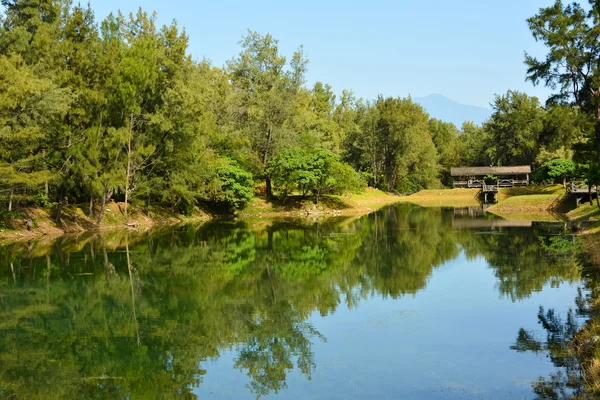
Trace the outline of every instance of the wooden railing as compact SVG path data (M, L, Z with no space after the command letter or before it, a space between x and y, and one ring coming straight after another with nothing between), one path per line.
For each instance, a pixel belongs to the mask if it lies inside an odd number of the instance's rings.
M596 191L596 186L592 186L591 189L588 184L582 181L572 181L569 185L568 190L570 193L579 194L586 194L590 192L595 193Z
M467 181L454 181L453 186L455 188L482 188L486 185L485 180L481 179L471 179ZM527 186L530 182L528 180L508 179L498 179L493 185L501 187Z
M484 183L482 187L482 191L485 193L498 193L499 191L499 185L488 185Z

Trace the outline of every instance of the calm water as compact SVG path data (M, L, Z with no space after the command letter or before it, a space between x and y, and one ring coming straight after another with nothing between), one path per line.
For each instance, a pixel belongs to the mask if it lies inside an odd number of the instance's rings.
M510 223L463 210L428 210L402 204L357 220L343 219L327 222L216 223L143 233L118 233L0 247L0 398L176 398L235 399L274 398L299 399L532 399L546 391L567 395L578 387L576 363L563 353L564 343L584 320L578 312L585 294L577 245L561 224L520 222Z

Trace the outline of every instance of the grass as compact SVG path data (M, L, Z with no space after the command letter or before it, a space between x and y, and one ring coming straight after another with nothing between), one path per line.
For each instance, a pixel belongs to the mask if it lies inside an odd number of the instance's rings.
M88 216L78 205L71 205L64 207L60 224L54 221L55 210L47 208L27 208L19 210L21 216L10 219L7 224L12 230L0 230L0 239L26 239L41 235L58 236L68 233L81 233L87 231L115 229L122 229L131 227L148 228L159 225L171 225L183 222L189 222L208 219L207 215L198 210L194 216L190 217L175 214L169 209L162 207L151 207L150 217L146 216L145 207L138 207L130 205L128 209L128 216L124 216L124 203L107 203L103 220L101 224L96 224L96 218Z
M510 210L504 211L492 210L488 209L487 211L493 214L506 220L513 221L524 221L547 222L560 222L561 220L559 214L546 211L526 211L528 212Z
M547 185L543 186L537 186L506 188L502 188L498 194L498 202L487 210L496 214L503 213L539 213L558 210L561 206L561 201L565 194L565 190L563 186L559 185Z
M387 205L400 201L400 197L388 194L379 190L368 188L365 192L346 196L327 195L321 197L318 204L315 204L315 200L310 197L294 196L289 197L283 202L276 200L268 200L262 197L257 197L238 215L242 218L247 219L259 217L297 217L311 215L349 215L364 214Z
M566 214L569 220L579 223L588 221L588 225L585 229L585 234L600 234L600 209L597 205L596 201L594 201L592 206L588 203L583 204L576 208L570 211ZM599 262L600 265L600 259Z
M436 190L424 190L410 196L400 198L402 201L406 201L425 207L475 207L480 205L478 197L479 193L479 189L440 189Z

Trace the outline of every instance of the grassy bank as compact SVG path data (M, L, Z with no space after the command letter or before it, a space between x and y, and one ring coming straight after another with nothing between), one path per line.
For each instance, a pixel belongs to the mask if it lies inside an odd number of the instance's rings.
M600 397L600 289L597 285L600 266L600 234L586 235L583 240L585 248L585 252L592 269L586 272L591 282L588 287L591 290L589 310L589 318L583 327L575 336L573 343L573 348L579 361L584 379L585 393L590 396L595 396L590 398L596 398ZM582 205L581 210L578 214L583 216L585 213L585 209Z
M479 193L479 189L440 189L436 190L423 190L413 195L402 198L402 201L407 201L425 207L475 207L480 205L478 197Z
M79 233L90 231L122 229L135 229L144 230L163 225L170 225L195 221L205 221L211 217L197 209L193 216L186 216L175 214L169 209L158 207L151 207L149 215L144 208L137 207L129 205L128 216L125 216L123 203L112 203L107 204L104 216L100 224L96 223L96 218L88 216L80 207L72 205L64 207L61 222L56 222L54 218L55 213L52 209L34 208L20 209L0 218L0 240L9 240L26 239L38 236L46 236L53 237L71 233Z
M565 194L564 188L560 185L550 185L546 186L536 186L513 188L502 188L498 194L498 203L489 207L487 211L508 219L527 219L534 216L536 220L550 221L556 220L556 213L563 212L562 200ZM479 197L480 189L440 189L438 190L423 190L413 195L402 198L402 201L407 201L425 207L477 207L481 205Z
M80 207L74 206L65 207L61 223L57 223L53 217L54 213L51 209L33 208L22 209L3 216L0 220L0 240L16 240L44 236L54 237L70 233L80 233L88 231L130 229L146 230L158 226L210 220L211 216L197 209L192 217L173 213L169 208L153 207L147 216L145 208L130 206L127 218L124 213L124 203L108 203L105 214L101 224L97 224L95 218L88 216ZM283 202L275 200L269 201L260 197L256 198L237 216L244 219L283 217L331 216L342 215L355 216L367 214L384 206L398 202L400 198L374 189L367 189L364 193L350 196L323 196L317 205L312 198L294 196Z
M563 186L559 185L551 185L547 186L535 186L511 188L502 188L498 194L498 203L490 207L488 210L493 213L498 212L516 212L514 213L555 211L559 210L561 205L561 201L565 195L565 190Z
M261 217L302 217L311 216L360 215L367 214L384 206L399 202L402 198L398 196L391 195L376 189L368 188L364 193L345 196L332 196L334 195L323 196L316 205L313 198L298 196L290 196L284 201L274 200L270 200L260 197L254 198L250 204L239 214L239 217L245 219Z

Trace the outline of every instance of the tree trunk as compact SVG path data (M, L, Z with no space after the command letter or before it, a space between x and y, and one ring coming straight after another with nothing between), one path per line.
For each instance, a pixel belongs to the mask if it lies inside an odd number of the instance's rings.
M596 151L596 155L597 161L600 165L600 106L598 106L596 112L596 118L597 118L595 126Z
M11 212L12 210L13 193L14 189L11 188L10 195L9 195L8 212Z
M563 177L563 186L566 190L567 185L566 184L566 177Z
M94 216L94 207L93 196L90 196L89 209L89 216L92 217Z
M48 198L49 196L49 187L47 179L45 182L45 197ZM44 147L42 150L42 156L45 161L46 155L46 150Z
M126 218L128 215L128 204L130 187L131 171L131 138L133 130L133 115L130 116L129 127L128 141L127 158L127 172L126 170L127 180L125 190L125 199L124 214Z
M270 147L272 140L272 131L269 127L267 135L267 144L264 151L263 156L263 167L265 171L266 177L265 175L266 193L267 198L271 198L273 195L271 177L266 171L268 164L269 158L268 160Z
M98 225L102 220L105 212L107 193L107 189L106 185L107 184L103 185L103 190L102 197L101 208L96 222L97 222Z
M266 187L266 194L267 198L273 198L272 183L270 175L266 175L265 179Z
M57 208L56 218L55 219L57 223L61 223L62 221L62 212L64 205L66 193L66 190L64 186L65 185L61 185L59 193L59 200Z

